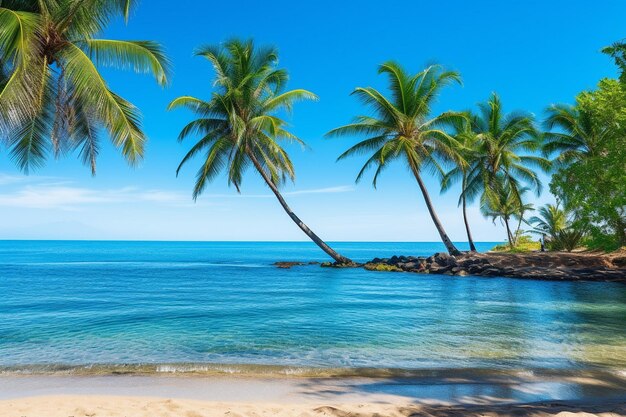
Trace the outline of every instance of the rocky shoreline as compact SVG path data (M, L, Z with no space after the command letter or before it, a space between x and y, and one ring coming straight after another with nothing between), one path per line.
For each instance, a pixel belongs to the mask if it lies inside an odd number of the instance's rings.
M393 256L389 258L375 258L364 264L353 266L361 266L368 270L394 272L409 272L427 274L438 274L458 276L508 277L530 279L569 281L587 281L626 282L626 256L622 253L614 255L591 253L568 253L540 252L519 254L490 252L484 253L477 253L465 252L458 256L452 256L446 253L438 253L428 257L402 256ZM330 266L341 267L343 266L328 263L321 266Z

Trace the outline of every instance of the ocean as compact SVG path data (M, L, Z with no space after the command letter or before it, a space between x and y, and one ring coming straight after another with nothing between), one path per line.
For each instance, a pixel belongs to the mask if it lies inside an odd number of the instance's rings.
M0 373L68 373L155 372L335 374L424 373L440 370L559 370L596 370L626 373L626 285L612 283L535 281L504 278L459 277L326 268L313 264L280 270L271 264L277 261L327 261L326 255L310 242L124 242L102 241L0 241ZM394 255L428 255L444 249L440 243L341 243L334 243L334 248L358 261ZM478 243L479 251L491 248L495 243Z

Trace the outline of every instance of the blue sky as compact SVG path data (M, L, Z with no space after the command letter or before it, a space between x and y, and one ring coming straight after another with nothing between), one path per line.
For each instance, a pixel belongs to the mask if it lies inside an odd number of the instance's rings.
M303 2L276 0L270 3L247 0L236 3L182 0L173 5L163 0L142 1L127 26L117 21L104 36L119 39L152 39L164 44L175 66L171 86L162 90L148 76L107 69L103 71L114 90L137 105L144 114L144 127L150 139L144 163L131 169L105 140L95 179L73 154L49 164L25 178L3 154L0 158L0 236L6 238L86 239L261 240L304 240L304 236L285 214L254 171L247 172L241 196L220 177L195 204L190 197L195 171L194 162L176 178L174 170L191 143L178 144L175 137L192 115L183 110L167 113L164 109L175 96L190 94L203 98L210 96L212 73L208 62L191 54L199 44L215 44L232 37L253 37L257 43L276 45L280 51L280 65L290 71L290 87L310 89L320 97L319 102L297 104L291 120L292 130L311 146L309 150L288 146L296 167L297 183L284 187L286 197L296 212L322 237L329 240L430 241L439 240L415 183L401 165L390 169L382 176L377 190L373 190L368 179L355 186L354 179L363 161L362 157L336 163L335 158L358 138L324 139L322 134L366 111L349 93L357 86L385 87L385 80L376 74L378 64L393 58L413 72L434 61L461 72L465 85L445 90L435 111L468 109L497 90L508 111L522 109L543 117L543 109L552 102L570 102L580 90L593 88L600 78L617 75L611 60L599 53L600 48L626 36L626 2L620 1L403 1L369 2L356 0ZM434 203L453 240L466 241L456 196L458 189L441 196L436 180L428 179ZM504 230L484 219L473 206L469 215L477 241L502 241ZM540 204L553 200L547 191L533 202Z

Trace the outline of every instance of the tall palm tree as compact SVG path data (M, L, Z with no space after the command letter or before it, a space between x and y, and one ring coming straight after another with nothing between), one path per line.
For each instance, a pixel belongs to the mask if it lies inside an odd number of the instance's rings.
M477 138L473 160L468 170L466 184L463 191L469 199L481 194L486 199L497 199L504 198L506 194L511 193L518 196L519 204L523 204L521 199L522 189L526 186L540 195L542 189L542 185L535 168L547 171L551 165L548 160L536 154L540 147L541 135L535 126L533 116L525 113L514 113L504 114L502 104L497 94L493 93L488 102L479 104L479 113L471 118L471 127Z
M436 158L453 159L455 142L451 136L446 133L443 126L462 116L457 114L447 113L431 117L431 109L442 88L454 82L460 83L459 73L444 70L439 66L431 66L414 75L410 75L396 62L386 62L379 67L379 74L384 74L388 77L391 96L387 97L382 93L371 87L355 89L353 93L366 105L370 106L375 116L357 116L353 123L331 130L326 136L355 135L364 135L368 137L350 148L338 158L340 160L352 155L373 152L357 176L357 183L369 167L377 166L372 183L375 187L379 175L393 160L403 161L417 181L430 215L446 248L450 254L456 255L461 254L448 236L437 215L422 177L423 171L428 168L439 175L444 173Z
M566 165L587 156L595 156L598 152L598 145L602 144L608 136L613 133L609 126L603 126L595 122L593 115L578 106L563 104L557 104L547 107L547 117L544 124L547 131L544 135L543 151L548 156L558 151L555 161L558 165Z
M296 100L317 99L313 93L300 89L284 91L288 72L276 67L278 55L274 48L256 48L252 41L234 40L227 41L222 47L212 46L201 47L195 54L210 61L217 76L213 84L216 88L208 102L187 95L177 98L170 104L169 109L185 107L195 112L200 117L184 127L179 136L179 142L191 135L199 135L200 139L191 148L182 160L177 170L177 174L186 163L200 152L205 152L205 159L197 173L193 196L195 200L210 182L223 170L227 171L229 185L234 185L239 192L245 169L251 164L257 170L289 216L306 235L339 264L352 264L351 260L333 250L310 229L290 208L279 191L279 187L287 178L295 180L294 167L287 153L278 143L280 139L303 144L301 140L286 130L286 123L280 116L280 111L289 111Z
M0 4L0 66L6 76L0 76L0 135L10 148L10 154L20 168L26 172L43 164L50 149L57 156L65 151L78 149L83 160L95 174L97 157L99 149L98 130L103 127L129 163L136 164L142 157L146 138L141 129L139 110L111 90L98 70L98 65L131 68L138 72L151 72L161 86L167 82L168 62L160 46L152 41L123 41L97 38L113 17L121 16L127 19L135 0L2 0Z
M453 122L451 135L458 143L456 150L457 156L454 160L456 165L449 171L444 176L441 183L441 192L447 192L455 182L461 180L461 193L459 199L459 203L462 207L463 218L469 245L471 253L477 251L472 236L467 215L468 192L467 192L467 174L476 157L476 151L478 144L479 137L473 130L471 125L473 116L470 112L466 112L465 117ZM473 199L474 195L469 197Z

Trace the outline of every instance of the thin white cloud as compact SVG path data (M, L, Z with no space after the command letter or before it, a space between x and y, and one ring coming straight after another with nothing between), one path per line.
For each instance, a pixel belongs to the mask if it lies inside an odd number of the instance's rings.
M0 185L11 185L13 189L0 194L0 207L12 207L17 208L42 209L80 210L81 207L89 205L116 204L124 204L146 202L174 206L189 206L193 204L190 193L170 190L161 190L157 189L145 190L135 187L126 187L114 189L101 189L73 186L71 182L62 179L47 177L24 177L7 175L0 173ZM353 186L335 186L331 187L286 192L285 195L297 196L299 195L341 193L353 191ZM204 195L200 201L228 198L272 198L273 194L208 194Z
M42 184L31 186L29 185L9 193L0 194L0 206L26 208L76 210L80 206L96 204L117 204L138 202L184 203L189 197L181 193L158 190L141 191L135 188L129 187L118 189L99 190L95 189L58 185L49 185Z
M34 183L47 180L54 180L54 177L35 176L21 175L13 175L4 173L0 173L0 185L24 184L29 183Z

